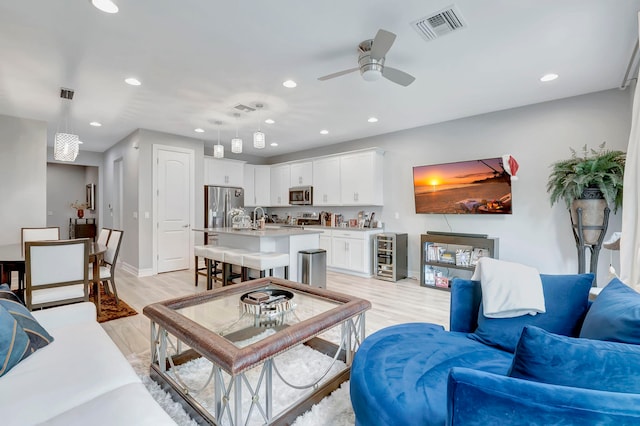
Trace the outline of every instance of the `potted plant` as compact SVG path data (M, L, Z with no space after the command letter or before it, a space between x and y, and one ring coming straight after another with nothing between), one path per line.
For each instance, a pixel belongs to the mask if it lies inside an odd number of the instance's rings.
M590 149L585 145L579 155L575 150L570 148L572 155L570 159L559 161L551 165L552 170L547 185L547 190L550 194L551 205L563 199L571 213L572 223L577 226L578 208L582 208L582 218L583 226L604 226L604 229L588 230L584 231L584 243L591 245L597 244L601 234L606 233L605 208L612 204L614 212L622 205L623 181L626 154L621 151L606 149L606 142L602 142L598 150Z

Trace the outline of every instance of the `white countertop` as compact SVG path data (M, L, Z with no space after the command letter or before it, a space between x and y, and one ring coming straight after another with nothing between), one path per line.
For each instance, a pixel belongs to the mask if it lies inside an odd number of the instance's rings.
M193 231L222 234L226 234L242 236L261 237L274 238L287 237L299 235L303 235L320 234L320 229L309 229L305 227L305 229L294 227L269 227L263 230L241 229L237 229L227 227L223 228L193 228Z
M369 228L347 227L333 227L317 225L304 225L304 229L330 230L347 231L356 231L365 232L376 231L383 232L385 228Z

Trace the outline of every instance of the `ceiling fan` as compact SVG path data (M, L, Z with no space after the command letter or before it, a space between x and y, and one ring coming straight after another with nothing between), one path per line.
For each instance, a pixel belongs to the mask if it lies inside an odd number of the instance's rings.
M354 68L348 69L317 78L322 81L330 79L354 72L359 70L364 80L369 81L373 81L378 80L381 76L397 84L404 86L410 85L416 78L407 73L384 65L385 60L385 56L395 41L396 35L386 30L379 29L374 39L365 40L358 45L359 56L358 60L359 66Z

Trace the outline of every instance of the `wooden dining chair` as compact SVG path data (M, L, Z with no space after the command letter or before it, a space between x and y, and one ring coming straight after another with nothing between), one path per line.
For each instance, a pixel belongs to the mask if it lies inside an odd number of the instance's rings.
M117 259L118 256L123 235L123 231L112 229L107 244L107 249L103 257L103 265L100 266L99 272L100 282L104 284L105 293L110 294L109 285L110 283L111 285L117 305L119 302L115 280L115 271ZM89 276L93 277L93 265L89 265ZM99 291L98 287L95 291Z
M25 302L28 310L83 301L88 301L89 281L88 267L90 248L90 239L75 239L73 240L43 241L29 241L25 243L26 288L25 295Z

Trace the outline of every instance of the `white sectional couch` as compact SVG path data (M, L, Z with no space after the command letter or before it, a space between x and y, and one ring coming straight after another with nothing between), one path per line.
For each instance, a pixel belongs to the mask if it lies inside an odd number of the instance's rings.
M40 349L14 367L0 379L0 424L7 426L20 426L40 424L73 426L78 425L137 425L175 425L175 423L154 400L117 347L96 320L95 306L91 303L80 303L33 312L35 319L55 338L52 343Z

